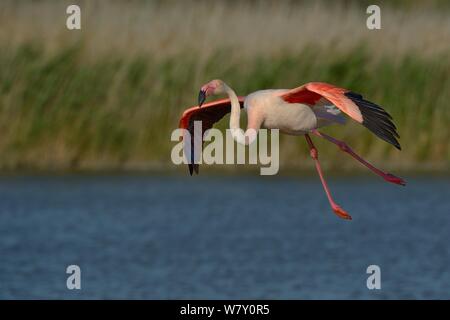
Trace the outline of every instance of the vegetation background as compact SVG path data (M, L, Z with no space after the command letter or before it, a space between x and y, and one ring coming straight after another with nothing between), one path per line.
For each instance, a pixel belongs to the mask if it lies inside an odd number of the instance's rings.
M353 90L382 105L391 113L399 129L403 151L399 151L374 136L362 126L350 123L344 127L329 128L325 131L347 141L353 148L373 162L391 170L450 172L450 107L450 1L380 1L382 30L366 29L366 8L372 1L84 1L24 1L2 0L0 8L0 170L18 172L26 170L48 171L85 170L166 170L185 173L186 168L174 166L169 158L174 143L169 140L184 109L195 104L198 90L203 83L215 78L222 78L242 96L257 89L294 87L309 81L325 81ZM282 136L280 160L283 169L312 169L304 138ZM324 166L354 173L360 166L327 142L316 141ZM82 30L69 31L66 27L66 6L76 3L81 6ZM237 166L215 166L214 170L243 170ZM219 127L226 128L228 122L224 119Z

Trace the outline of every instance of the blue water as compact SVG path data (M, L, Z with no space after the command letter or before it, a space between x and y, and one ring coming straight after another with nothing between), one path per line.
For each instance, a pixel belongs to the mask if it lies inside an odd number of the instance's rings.
M353 215L353 221L341 220L332 213L317 178L217 177L60 176L56 177L0 177L0 298L40 299L44 298L121 299L258 299L262 298L283 299L388 299L405 298L450 299L450 179L410 179L407 187L392 186L372 176L365 179L330 179L330 185L338 203ZM81 290L67 290L66 285L66 267L72 263L81 267ZM366 267L373 264L381 267L381 290L368 290L366 286Z

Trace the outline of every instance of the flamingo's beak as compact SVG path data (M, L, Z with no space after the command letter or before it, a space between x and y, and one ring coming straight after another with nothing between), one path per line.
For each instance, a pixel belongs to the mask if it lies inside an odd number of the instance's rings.
M204 90L200 90L198 97L198 106L201 107L204 102L206 98L206 92Z

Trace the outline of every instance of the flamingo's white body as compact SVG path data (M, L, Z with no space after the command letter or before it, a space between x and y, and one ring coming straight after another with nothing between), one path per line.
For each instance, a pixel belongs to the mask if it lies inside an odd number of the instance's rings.
M269 129L278 129L283 133L291 135L303 135L310 132L311 130L335 123L344 123L346 119L342 117L339 109L335 108L331 105L326 105L323 101L312 108L306 104L298 103L288 103L281 98L282 94L289 92L289 89L275 89L273 90L262 90L252 93L245 98L244 103L244 107L249 115L249 119L254 119L261 120L261 127ZM254 128L256 130L257 123L253 123L256 124ZM328 109L329 111L323 110Z
M351 219L350 215L334 202L323 175L318 158L318 153L310 137L309 133L326 139L335 144L343 151L349 154L377 174L381 176L387 181L398 184L405 185L403 179L377 169L358 155L345 143L318 131L318 128L328 125L345 122L344 113L354 120L362 124L382 139L400 149L400 145L397 140L398 136L395 125L391 121L391 116L381 107L364 99L361 95L352 92L326 83L309 83L294 89L284 89L262 90L254 92L245 97L238 97L232 89L221 80L214 80L202 86L199 95L199 105L188 109L184 112L180 122L180 127L189 130L192 136L191 141L183 141L193 145L193 121L203 121L203 132L210 128L226 114L230 112L230 128L234 139L238 142L244 144L251 144L256 137L258 128L278 129L283 133L291 135L305 135L310 151L329 201L335 213L342 218ZM244 133L240 126L240 113L243 106L248 115L247 129ZM226 93L229 98L211 102L203 105L206 96ZM192 153L189 165L190 173L198 172L198 164L194 163Z

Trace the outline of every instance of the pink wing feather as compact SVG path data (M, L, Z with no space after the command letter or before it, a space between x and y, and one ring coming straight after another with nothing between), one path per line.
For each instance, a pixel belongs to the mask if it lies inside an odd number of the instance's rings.
M400 138L392 121L392 117L380 106L366 100L359 94L350 91L327 83L317 82L312 82L286 92L281 95L282 99L290 103L302 103L314 106L320 98L325 98L343 112L359 123L362 124L380 138L393 145L400 150L400 145L396 138Z

